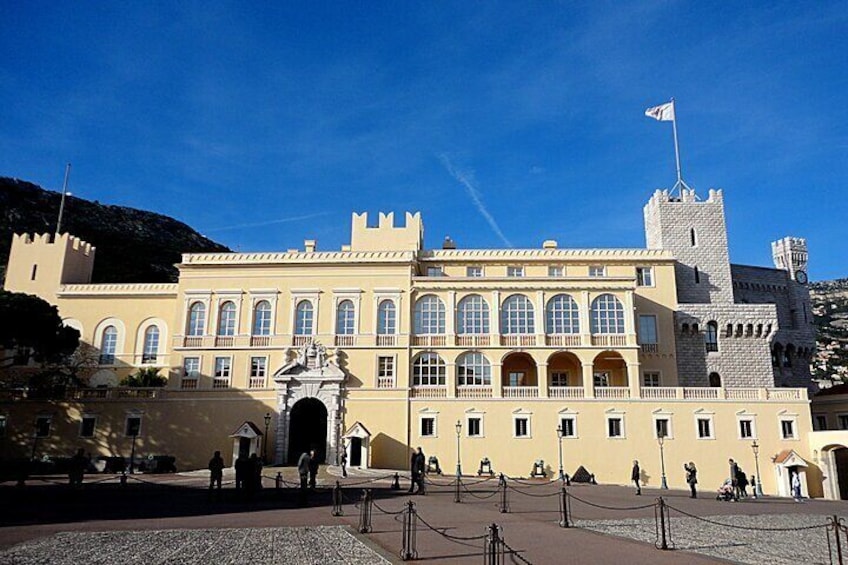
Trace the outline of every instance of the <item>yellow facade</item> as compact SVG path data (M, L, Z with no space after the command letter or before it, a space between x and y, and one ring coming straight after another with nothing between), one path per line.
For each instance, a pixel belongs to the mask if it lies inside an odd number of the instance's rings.
M297 441L294 418L314 428L316 414L293 416L301 399L316 398L325 406L326 433L320 449L330 462L353 445L362 448L360 466L405 469L414 446L438 457L444 471L453 472L459 453L464 473L475 473L482 458L489 457L496 471L527 476L539 458L552 473L558 472L560 441L564 471L572 474L581 464L602 483L628 483L632 459L640 460L647 486L660 485L661 463L657 420L666 420L663 456L669 486L684 488L683 462L696 462L702 489L717 487L726 478L728 457L736 458L748 474L757 474L751 443L758 440L760 474L765 492L778 492L771 457L790 448L813 463L807 439L812 427L806 389L680 387L678 378L674 314L678 307L674 255L659 249L559 250L553 241L536 250L424 250L421 216L407 214L404 226L395 228L392 215L381 216L378 227L367 227L367 216L354 214L351 244L331 253L318 250L310 239L301 252L184 254L178 284L89 284L94 250L66 235L53 242L48 238L15 236L6 283L7 290L36 294L58 305L62 318L102 355L91 384L107 387L70 391L68 399L50 402L27 399L25 391L6 391L0 410L7 420L6 456L28 454L33 445L33 423L39 417L51 419L50 436L38 439L33 452L63 456L79 446L96 453L129 455L126 415L142 415L136 453L175 455L181 468L203 467L214 449L234 454L239 442L229 436L246 420L263 429L263 418L270 414L266 453L275 462L285 462ZM169 382L162 390L127 390L113 385L142 366L161 367ZM656 340L637 336L640 316L655 316ZM96 417L94 438L79 437L82 416ZM367 438L345 434L358 423L367 430ZM339 384L323 378L337 371L344 376ZM155 326L159 341L151 349L150 328ZM740 420L750 421L750 434L741 433ZM558 440L557 426L567 427L565 438ZM821 495L821 481L808 490ZM308 350L316 342L327 350Z

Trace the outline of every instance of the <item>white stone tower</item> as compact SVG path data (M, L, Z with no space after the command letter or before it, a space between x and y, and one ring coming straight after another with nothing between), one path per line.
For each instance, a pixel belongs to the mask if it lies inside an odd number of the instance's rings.
M802 284L807 284L807 274L808 252L805 238L785 237L777 241L771 243L773 260L776 268L787 271L793 279Z

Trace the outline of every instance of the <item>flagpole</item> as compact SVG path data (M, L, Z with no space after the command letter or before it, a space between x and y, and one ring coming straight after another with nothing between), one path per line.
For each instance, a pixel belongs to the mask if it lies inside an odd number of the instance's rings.
M66 171L65 173L60 204L60 207L57 221L56 232L55 231L57 238L60 234L61 226L64 207L67 190L67 186L71 165L69 162L66 167Z
M681 186L686 186L683 181L682 176L680 160L678 139L676 123L676 110L674 97L671 98L673 120L672 118L674 144L676 163L677 180L675 187Z

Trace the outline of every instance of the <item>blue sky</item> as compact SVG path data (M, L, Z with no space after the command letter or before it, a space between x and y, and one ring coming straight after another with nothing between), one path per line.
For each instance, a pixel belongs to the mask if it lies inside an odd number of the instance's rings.
M788 234L809 238L812 280L848 276L845 182L848 177L848 4L841 2L467 2L189 3L123 3L8 1L0 5L0 173L60 189L65 162L73 162L70 190L81 197L157 211L179 218L214 239L240 250L284 250L316 237L320 249L335 249L348 242L351 211L422 211L428 246L438 246L447 233L462 247L536 247L550 237L567 247L644 247L642 208L654 189L673 185L675 178L671 125L645 118L644 109L676 97L684 179L704 195L709 187L724 187L733 262L770 265L770 241Z

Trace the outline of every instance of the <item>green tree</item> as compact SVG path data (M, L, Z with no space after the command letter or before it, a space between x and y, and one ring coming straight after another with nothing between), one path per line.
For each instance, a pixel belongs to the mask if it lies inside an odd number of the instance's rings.
M155 367L146 367L139 369L137 373L131 375L121 381L121 386L136 387L163 387L167 382L167 378L163 376L159 375L159 369Z
M31 357L42 364L58 362L73 353L78 348L80 335L77 330L63 325L57 308L37 296L0 290L0 347L5 351L0 361L0 367L12 365L17 357Z

